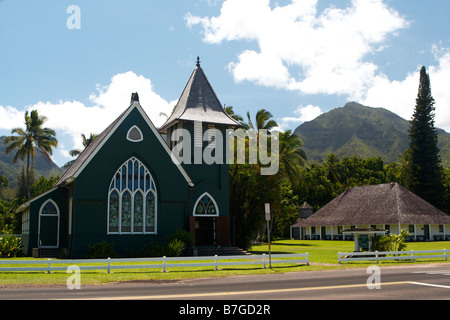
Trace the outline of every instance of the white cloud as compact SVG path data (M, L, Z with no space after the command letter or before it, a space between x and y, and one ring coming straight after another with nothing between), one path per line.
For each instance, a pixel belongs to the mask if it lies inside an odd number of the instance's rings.
M353 0L343 8L331 6L318 13L318 0L292 0L284 5L273 4L270 0L224 0L219 15L211 17L200 17L187 13L185 19L188 27L201 26L204 42L214 44L233 41L247 42L258 45L258 49L248 49L238 53L237 60L228 64L228 68L237 83L247 81L263 86L300 92L302 94L344 95L349 101L357 101L369 106L386 108L409 120L413 113L419 82L419 66L399 81L391 81L370 58L389 47L388 39L398 36L399 32L409 27L409 22L383 0ZM450 81L450 50L437 45L432 48L438 65L426 67L430 74L433 95L436 101L436 126L450 132L450 91L447 86ZM305 121L302 113L297 117L285 117L280 122L282 128ZM304 109L306 115L309 109Z
M378 77L374 82L371 88L368 89L367 94L361 101L363 104L374 107L383 107L399 115L405 119L410 120L414 112L415 102L418 93L421 65L413 72L408 74L403 81L391 81L386 77ZM436 102L435 106L436 108L435 114L436 126L450 132L450 93L448 89L448 83L450 83L450 51L447 49L434 47L433 50L438 63L438 66L431 66L427 67L430 78L432 94Z
M11 106L0 106L0 129L3 129L10 130L17 127L20 127L24 120L24 114L13 107Z
M97 93L89 96L92 105L88 106L79 101L39 102L25 107L25 110L38 110L39 114L47 117L46 126L55 130L61 145L57 148L58 156L64 159L70 158L68 151L77 148L82 148L81 134L88 136L92 133L99 134L111 123L129 106L132 93L139 92L140 103L157 128L164 123L165 119L160 112L170 115L176 102L168 102L154 92L150 80L130 71L113 76L110 83L106 86L97 85ZM23 127L24 112L12 106L0 107L0 129L10 130L15 127Z
M282 129L291 128L295 128L301 124L305 122L312 121L323 113L320 107L312 105L303 106L301 104L294 112L298 117L284 117L281 119L280 126Z
M348 95L354 98L361 97L364 92L380 75L377 65L365 60L367 55L382 50L388 37L395 34L402 29L408 27L408 22L381 0L353 0L347 8L342 9L331 7L318 14L317 9L318 0L292 0L288 5L271 8L269 0L226 0L221 7L220 15L216 17L198 17L188 13L185 17L188 26L201 25L205 42L219 44L225 41L237 41L242 40L258 42L259 51L247 50L240 53L237 62L231 62L228 67L237 82L250 81L260 85L298 91L308 94L337 94Z
M169 102L165 100L153 91L151 80L146 78L141 75L139 76L130 71L129 72L118 74L112 77L111 82L108 86L104 87L97 85L98 94L91 94L89 98L94 103L108 109L109 116L106 122L108 124L112 122L124 109L130 101L131 93L138 91L140 103L154 124L158 127L164 123L165 118L160 115L161 112L170 115L174 106L176 101Z

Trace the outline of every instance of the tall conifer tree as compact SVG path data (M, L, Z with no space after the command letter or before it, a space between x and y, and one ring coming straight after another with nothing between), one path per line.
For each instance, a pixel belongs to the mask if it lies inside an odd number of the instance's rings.
M435 101L432 95L431 90L430 79L425 67L422 67L420 74L420 82L418 95L409 133L410 143L410 156L409 173L407 179L407 188L422 198L439 208L443 209L444 201L443 170L439 153L437 131L435 127Z

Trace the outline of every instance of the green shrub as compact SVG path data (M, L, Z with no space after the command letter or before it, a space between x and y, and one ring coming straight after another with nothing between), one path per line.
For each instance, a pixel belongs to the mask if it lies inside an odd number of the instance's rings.
M0 256L4 258L12 257L16 257L21 251L22 247L22 242L21 238L14 236L5 236L0 238Z
M150 252L150 256L155 257L161 257L166 256L167 249L165 244L157 242L158 243L153 243L151 246Z
M185 248L192 246L194 243L194 239L193 235L189 232L184 230L178 229L173 232L172 234L167 236L166 239L168 243L172 242L174 240L179 240L184 243Z
M173 257L178 257L182 255L184 253L185 247L184 243L180 240L176 239L174 239L167 244L166 252L166 256Z
M89 247L89 251L88 252L87 257L91 259L98 259L113 258L117 256L116 252L114 250L114 244L110 243L105 240L98 243L87 246Z
M407 246L406 241L406 237L410 234L405 230L401 230L400 235L393 234L378 236L375 237L373 242L375 251L403 251L405 250Z

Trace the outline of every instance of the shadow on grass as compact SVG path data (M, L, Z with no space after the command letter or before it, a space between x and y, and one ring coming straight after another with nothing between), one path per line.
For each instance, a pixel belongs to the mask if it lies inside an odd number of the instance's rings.
M277 251L271 250L271 254L275 255L276 254L296 254L291 251ZM269 255L269 251L268 250L266 251L248 251L252 254L256 255L260 255L264 254Z
M272 242L272 246L276 245L279 246L284 246L301 247L315 247L319 246L315 244L297 243L282 243L274 241ZM268 245L266 241L265 243L257 243L253 244L253 247L260 246L266 246Z

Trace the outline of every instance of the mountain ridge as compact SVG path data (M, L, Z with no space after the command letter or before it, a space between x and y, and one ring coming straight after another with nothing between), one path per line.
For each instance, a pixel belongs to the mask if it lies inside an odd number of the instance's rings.
M5 142L4 143L5 136L0 136L0 175L4 175L9 180L11 189L17 184L17 178L25 163L19 159L17 163L13 163L13 159L16 152L17 151L13 151L9 154L7 156L5 151L7 146ZM62 171L61 168L45 155L43 151L39 150L36 150L34 161L34 166L36 173L36 179L40 176L50 177L52 175L54 176L61 175Z
M337 108L323 114L311 121L302 124L293 131L301 138L309 160L313 162L324 159L330 152L342 157L358 156L362 158L375 157L380 157L386 162L397 161L409 146L408 131L411 123L385 108L373 108L354 102L349 102L343 107ZM450 134L441 129L437 129L442 161L444 167L450 166Z

